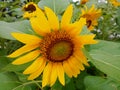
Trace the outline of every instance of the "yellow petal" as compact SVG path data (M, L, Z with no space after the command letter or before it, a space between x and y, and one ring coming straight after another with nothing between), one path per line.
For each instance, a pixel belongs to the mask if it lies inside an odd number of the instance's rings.
M74 64L75 66L81 70L84 70L85 69L82 63L83 62L81 62L75 58L73 58L73 60L72 58L70 62Z
M30 18L30 22L34 31L40 35L44 36L45 33L49 33L51 31L50 28L49 22L47 20L43 12L41 10L38 15L35 17Z
M49 61L43 72L42 85L42 87L44 87L50 83L50 78L52 67L52 63L50 62Z
M58 30L59 28L59 21L57 17L53 11L49 8L45 7L45 11L47 15L49 24L50 24L52 30Z
M11 35L19 41L26 44L36 44L40 43L41 39L38 37L33 35L20 33L11 33L13 34Z
M40 67L33 73L28 77L28 80L32 80L38 77L43 71L45 67L46 63L46 61L44 61L41 66L42 67Z
M58 63L57 66L57 70L58 78L59 80L62 85L65 85L65 82L64 71L62 64L63 63Z
M86 19L84 18L80 18L79 21L78 20L75 24L74 22L73 24L75 28L70 31L70 32L76 34L74 35L79 35L82 30L83 27L86 23Z
M78 22L79 24L78 28L77 26L78 32L79 35L80 33L81 32L83 27L86 23L86 19L84 18L80 18Z
M74 77L78 77L77 76L80 72L79 68L75 67L77 66L75 65L70 61L72 60L68 60L68 63L71 69L72 73Z
M80 36L78 37L82 44L82 45L91 44L95 44L99 41L94 40L95 34L90 34L92 35L86 35Z
M28 44L26 45L25 45L12 53L13 54L8 55L8 57L16 57L21 55L34 49L40 46L39 45L39 44L30 45Z
M95 7L95 5L92 5L92 6L88 12L90 12L94 11Z
M64 13L62 17L61 24L61 29L64 30L66 26L70 23L72 16L73 10L73 6L71 5L69 5Z
M83 52L79 50L79 51L76 52L74 56L75 56L75 58L84 64L88 66L90 65L87 63L87 59L83 53Z
M33 51L25 55L20 57L14 61L13 60L12 64L17 65L23 64L31 61L38 57L40 55L40 51L38 50L34 50L36 51Z
M67 75L71 78L73 74L73 73L67 61L64 61L63 64L64 71L65 71Z
M29 74L35 72L37 70L44 64L45 61L41 56L35 60L23 73L24 74Z
M55 82L57 78L57 63L53 63L51 74L50 79L50 86L54 86L53 85Z

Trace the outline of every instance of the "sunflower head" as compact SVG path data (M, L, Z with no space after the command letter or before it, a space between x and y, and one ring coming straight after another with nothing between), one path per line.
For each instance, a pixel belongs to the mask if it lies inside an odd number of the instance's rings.
M85 4L90 0L81 0L80 3L81 4Z
M120 6L120 2L116 0L108 0L112 5L116 7L119 6Z
M26 18L36 17L37 15L38 12L39 14L39 9L40 9L35 3L31 2L29 2L29 3L23 6L22 9L24 13L23 17Z
M101 9L96 9L94 4L93 6L92 4L92 6L89 10L86 5L84 8L85 9L81 9L82 13L80 16L81 17L86 18L86 24L89 30L93 30L94 29L94 25L95 27L98 23L97 24L97 20L101 15Z
M80 35L80 33L83 27L86 23L86 19L85 18L81 18L77 21L71 24L71 20L73 11L73 6L69 5L65 11L62 17L61 22L59 22L59 20L55 13L49 8L45 6L45 13L38 8L36 4L32 3L29 3L23 7L24 11L25 11L24 16L25 16L27 12L29 19L34 32L37 34L33 35L35 34L12 33L12 36L21 42L25 44L25 45L14 52L7 57L17 57L16 61L11 62L13 63L11 64L18 65L33 61L33 62L28 68L27 67L23 73L24 74L29 74L28 80L32 80L38 77L43 73L42 81L42 85L43 87L47 85L48 85L52 86L56 81L58 79L62 85L65 85L65 79L64 74L66 73L70 78L75 77L77 77L78 74L85 69L83 65L88 65L87 59L82 51L82 48L84 48L84 45L97 43L97 41L93 39L95 36L94 34L88 35ZM32 17L35 16L37 17Z

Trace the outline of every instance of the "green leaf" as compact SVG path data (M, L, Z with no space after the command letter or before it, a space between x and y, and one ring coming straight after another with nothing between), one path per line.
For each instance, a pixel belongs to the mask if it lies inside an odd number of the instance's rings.
M18 85L19 85L18 80L17 82L17 77L15 77L15 75L11 73L0 73L0 90L11 90Z
M9 71L22 71L26 69L31 63L32 62L20 65L15 65L11 64L11 63L7 65L3 68L2 68L0 72L2 71L6 71L4 72Z
M75 89L75 85L72 78L71 81L69 83L64 86L62 90L77 90Z
M63 12L70 3L69 0L41 0L38 4L39 7L43 9L44 9L45 5L46 6L50 8L58 15L58 14L62 14Z
M58 80L57 80L53 86L52 85L51 90L62 90L62 86Z
M36 83L32 81L30 82L23 83L18 80L17 76L13 73L0 73L0 90L37 90L36 86L34 84ZM39 80L38 82L40 82ZM36 82L37 82L37 81L36 80Z
M116 22L118 25L119 27L120 23L120 17L119 12L120 14L120 8L118 8L117 13Z
M120 54L120 43L113 42L109 41L99 40L98 43L90 46L91 48L91 50L97 50L104 51L115 56L118 56L119 58Z
M111 42L107 41L100 41L98 44L94 45L91 46L92 49L89 51L89 55L90 54L92 58L89 58L90 61L100 70L109 76L119 81L120 79L120 43Z
M77 90L85 90L84 80L87 75L88 77L88 74L87 73L83 71L83 72L80 73L77 77L78 78L74 78L74 80L75 86Z
M0 49L0 71L1 69L1 68L5 67L9 62L9 60L5 55L6 53L4 49Z
M32 33L31 28L29 22L30 21L25 20L23 21L21 21L9 23L8 22L0 21L0 37L7 39L14 40L15 40L11 35L12 32L16 32L25 33Z
M105 79L101 77L95 76L87 76L84 81L86 88L86 90L120 90L120 89L118 89L120 86L120 84L119 83L114 81L111 79Z

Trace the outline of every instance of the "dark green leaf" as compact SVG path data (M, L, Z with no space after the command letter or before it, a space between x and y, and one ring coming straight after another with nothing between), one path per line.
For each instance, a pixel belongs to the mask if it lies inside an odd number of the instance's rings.
M114 81L111 79L105 79L101 77L95 76L87 76L85 79L84 84L85 82L86 90L120 90L120 89L118 89L120 86L120 84L119 83Z
M84 79L87 75L88 76L89 75L85 72L81 72L76 79L75 77L74 80L74 81L76 89L81 90L85 90Z
M75 89L75 85L72 78L71 81L69 83L64 86L62 90L77 90Z
M17 79L14 74L10 73L0 73L0 90L11 90L18 85L19 85L19 81L18 83Z
M55 84L52 86L51 90L62 90L62 86L58 80L57 80Z

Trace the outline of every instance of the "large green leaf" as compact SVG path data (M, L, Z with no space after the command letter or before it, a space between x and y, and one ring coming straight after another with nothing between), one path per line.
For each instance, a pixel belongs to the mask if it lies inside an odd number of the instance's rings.
M89 51L89 55L90 54L92 58L90 59L89 60L100 70L109 76L119 81L120 81L120 43L111 42L107 41L100 41L98 44L94 45L91 46L91 50Z
M10 73L0 73L0 90L31 90L31 88L30 87L26 87L25 85L16 89L14 88L17 87L19 84L20 86L20 83L15 75L16 74Z
M52 9L57 15L63 13L63 12L70 3L69 0L41 0L38 4L40 8L44 9L45 5L46 6Z
M9 39L14 40L14 39L11 35L12 32L16 32L25 33L32 33L31 28L29 22L30 21L24 20L22 21L12 22L10 23L2 21L0 21L0 37L7 39Z
M120 84L119 83L114 81L111 79L105 79L101 77L95 76L87 76L84 81L86 88L86 90L120 90L119 86L120 88Z

